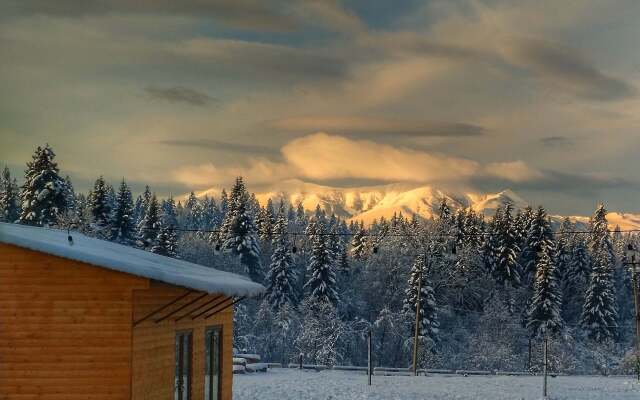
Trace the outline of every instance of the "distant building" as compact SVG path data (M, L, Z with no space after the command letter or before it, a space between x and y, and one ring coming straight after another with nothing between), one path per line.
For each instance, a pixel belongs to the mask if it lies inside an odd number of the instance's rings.
M66 231L0 223L0 399L83 399L208 400L232 398L232 338L233 304L243 298L258 295L264 288L244 277L73 233L70 242Z

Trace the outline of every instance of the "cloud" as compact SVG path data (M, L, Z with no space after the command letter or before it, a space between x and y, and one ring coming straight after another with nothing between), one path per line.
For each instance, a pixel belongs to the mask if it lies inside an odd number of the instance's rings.
M575 141L575 139L564 136L548 136L540 139L540 142L546 147L554 148L559 147L565 147L573 145Z
M540 40L524 40L518 42L512 50L516 58L527 67L530 68L543 78L558 84L580 96L591 100L606 101L619 100L637 95L636 89L628 82L608 75L602 72L575 50L558 44Z
M282 149L282 153L287 162L304 177L318 180L351 178L378 179L388 181L400 181L431 182L466 178L474 174L478 164L472 161L377 143L366 140L353 140L324 133L317 133L290 141Z
M213 139L169 139L158 142L161 144L171 146L195 147L195 148L229 152L235 152L245 154L274 154L278 151L264 146L225 142Z
M165 100L174 103L184 103L196 106L204 106L215 101L216 100L205 93L192 89L178 86L174 87L157 87L149 86L144 89L148 96L155 99Z
M121 13L136 14L162 14L212 18L232 27L252 30L285 32L299 28L299 21L291 15L289 7L286 1L274 1L266 2L259 0L193 0L171 1L136 0L103 0L99 1L89 0L85 1L65 0L50 1L46 0L7 0L0 8L4 15L43 15L63 17L78 17Z
M503 179L512 182L525 182L539 180L544 178L544 174L536 169L532 168L519 159L518 161L502 162L496 162L487 164L484 168L484 171L490 176Z
M309 116L307 117L293 117L267 121L267 125L278 130L301 133L324 131L334 132L343 135L382 135L416 137L429 137L433 136L454 137L481 136L487 132L482 126L458 122L444 122L412 120L406 120L378 117L342 116Z
M366 30L366 26L357 15L349 12L342 6L338 0L333 0L298 2L294 8L295 14L308 23L338 32L342 32L350 34L362 33Z
M348 74L349 61L332 54L327 54L321 51L313 51L289 46L240 40L214 39L203 37L199 37L182 41L171 47L171 53L183 62L188 61L193 64L205 66L209 69L226 68L225 72L235 74L243 72L253 80L261 78L273 80L274 79L290 81L299 80L310 82L321 79L345 78Z
M173 177L182 184L203 187L215 187L231 181L236 176L241 175L254 185L276 184L286 179L298 179L317 182L356 181L366 180L380 182L407 182L431 184L446 184L453 183L463 185L477 178L497 178L503 181L518 182L541 179L544 174L526 165L523 161L496 163L484 165L472 160L440 154L435 152L416 150L379 143L368 140L356 140L326 133L314 133L290 141L281 148L283 161L274 161L261 157L248 157L242 165L230 166L221 166L211 163L178 168Z
M207 163L199 165L190 165L177 168L173 173L173 177L176 181L191 187L195 186L200 188L209 187L219 187L227 184L233 180L236 176L242 176L253 185L258 185L269 184L292 178L292 173L291 168L287 164L276 162L262 158L251 158L248 164L236 166L219 166L212 163Z

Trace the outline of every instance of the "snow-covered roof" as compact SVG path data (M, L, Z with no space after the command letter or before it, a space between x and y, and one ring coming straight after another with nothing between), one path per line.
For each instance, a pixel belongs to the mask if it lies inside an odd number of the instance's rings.
M211 293L220 293L230 296L255 296L264 291L264 287L243 276L163 256L111 242L89 237L72 231L73 245L69 244L66 231L55 229L27 226L18 224L0 223L0 242L13 245L122 272L200 291Z

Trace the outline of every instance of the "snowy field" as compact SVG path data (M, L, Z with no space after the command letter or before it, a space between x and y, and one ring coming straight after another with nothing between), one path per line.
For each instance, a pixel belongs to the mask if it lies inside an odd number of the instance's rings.
M505 376L473 376L465 377L457 375L431 375L427 377L393 376L373 376L372 387L367 386L367 377L363 373L340 371L302 371L294 369L270 369L268 373L256 373L249 375L234 375L233 392L233 400L290 400L356 400L360 399L383 400L439 400L443 399L464 400L500 400L541 399L542 378L530 376L509 377ZM563 377L549 378L549 398L556 400L576 400L580 399L593 400L640 400L640 386L634 379L625 377L590 377Z

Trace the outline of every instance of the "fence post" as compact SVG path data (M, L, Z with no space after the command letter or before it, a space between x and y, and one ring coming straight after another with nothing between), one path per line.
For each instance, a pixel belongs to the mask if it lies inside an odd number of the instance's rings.
M299 355L299 369L302 370L303 368L303 355L301 352Z
M367 371L368 377L368 385L371 386L372 382L372 367L373 369L372 362L372 334L370 329L368 332L367 348L368 346L368 367Z

